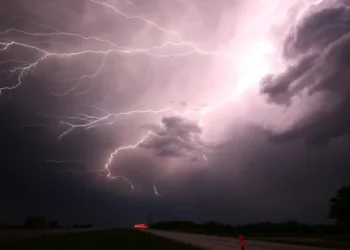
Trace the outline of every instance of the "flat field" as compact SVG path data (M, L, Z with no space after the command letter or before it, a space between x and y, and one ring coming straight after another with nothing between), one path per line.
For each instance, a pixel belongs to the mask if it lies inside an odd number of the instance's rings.
M50 250L62 249L66 250L75 249L73 250L82 249L87 250L96 249L100 250L109 249L134 250L138 249L143 250L165 250L192 250L199 249L183 243L180 243L135 230L129 229L92 230L92 229L78 232L74 229L65 232L58 230L31 230L26 230L16 229L18 236L14 235L12 230L9 230L13 240L4 237L4 232L2 232L2 239L0 243L0 249L13 250L21 249ZM7 231L7 236L10 234Z

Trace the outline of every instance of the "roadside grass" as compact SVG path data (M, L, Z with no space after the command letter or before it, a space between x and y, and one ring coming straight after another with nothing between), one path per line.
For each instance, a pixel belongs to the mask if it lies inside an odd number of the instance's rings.
M195 247L181 243L176 242L139 231L130 229L111 229L109 230L101 230L78 233L71 233L49 236L5 242L1 242L0 249L13 250L25 249L46 250L57 250L55 249L73 250L82 249L87 250L96 249L100 250L109 249L134 250L138 249L143 250L191 250L200 249Z
M264 241L266 242L286 244L304 246L316 247L338 249L343 249L350 250L350 234L344 234L316 235L311 236L306 234L289 233L244 233L246 240ZM190 229L191 230L166 230L168 231L176 231L181 232L208 235L213 235L221 237L228 237L237 238L236 234L223 233L219 231L210 231Z
M347 238L340 237L336 237L332 236L333 237L324 237L312 238L302 237L298 238L294 237L270 237L266 238L264 237L260 237L248 238L251 240L262 241L278 243L295 245L306 246L321 247L325 248L342 249L350 249L350 240L349 242Z

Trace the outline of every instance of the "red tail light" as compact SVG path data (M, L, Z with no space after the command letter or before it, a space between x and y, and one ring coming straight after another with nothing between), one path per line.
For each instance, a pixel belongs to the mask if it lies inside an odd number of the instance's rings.
M135 224L134 227L134 229L148 229L149 228L147 224Z

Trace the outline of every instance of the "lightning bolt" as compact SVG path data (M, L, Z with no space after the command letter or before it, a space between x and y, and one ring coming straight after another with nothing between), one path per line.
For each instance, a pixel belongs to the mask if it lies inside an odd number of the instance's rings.
M156 185L153 185L153 190L155 195L157 196L161 196L157 189Z
M125 177L123 176L113 176L111 170L110 171L110 166L112 163L115 156L116 155L121 151L130 149L134 149L137 147L148 138L151 133L151 131L148 131L147 135L142 138L134 145L129 145L120 147L116 149L115 150L115 151L111 153L108 159L106 165L105 163L104 169L108 172L107 177L113 179L121 179L129 183L133 191L135 188L135 187L131 181Z
M177 115L185 115L197 112L199 111L194 110L190 110L183 112L176 111L176 110L169 107L163 109L157 110L148 109L144 110L134 110L125 112L117 113L109 113L105 116L100 117L98 116L92 116L85 114L80 114L77 116L72 117L64 116L60 117L63 119L59 122L68 126L68 129L62 133L58 138L61 139L75 129L79 129L80 128L86 130L93 128L99 125L111 125L115 123L120 117L125 116L144 114L152 114L154 115L169 112L173 113ZM77 121L81 121L81 124L76 124L72 122L69 122L69 120ZM49 117L55 117L50 115L43 115Z
M61 93L52 94L58 97L63 97L77 91L85 80L89 79L93 79L100 75L115 70L107 67L107 57L115 55L129 56L132 55L140 55L152 57L160 59L175 59L180 57L189 56L232 57L231 53L203 50L194 44L183 39L181 35L160 25L155 22L140 15L128 15L116 7L108 3L95 0L87 0L88 2L111 12L126 19L139 21L173 38L176 41L169 41L150 47L142 48L121 46L112 41L95 36L85 36L79 33L65 32L45 24L30 20L18 17L13 18L22 19L38 27L49 29L51 32L30 32L15 28L10 28L0 32L0 53L6 55L6 53L16 49L23 49L36 53L36 58L31 62L26 61L11 59L0 61L0 65L16 65L10 69L10 74L17 74L17 80L15 84L8 86L0 86L0 95L5 91L12 91L20 87L23 83L25 78L29 73L33 73L40 65L50 58L58 60L67 59L83 56L93 56L101 58L101 62L94 72L77 77L63 80L64 81L76 81L76 85ZM157 110L150 109L134 110L119 113L115 113L106 111L107 115L101 116L95 116L85 113L81 113L75 116L59 116L39 114L51 118L57 118L61 124L67 126L67 129L60 134L58 138L61 139L76 129L88 130L98 126L115 124L120 117L124 116L139 115L143 114L154 115L170 112L177 115L199 114L201 118L211 110L217 109L218 105L212 105L206 108L195 110L188 110L181 112L169 107ZM74 51L69 51L59 52L38 46L34 45L37 41L26 43L10 37L19 36L29 39L66 37L80 40L87 43L94 42L98 48L92 48ZM107 173L106 177L110 179L118 179L127 182L134 191L135 185L126 177L112 174L111 166L115 158L120 151L135 149L153 133L149 130L148 133L134 144L127 145L116 148L109 156L106 161L102 170ZM49 163L59 164L74 163L59 160L45 160ZM83 91L76 93L81 95L86 93L92 89L91 85ZM25 125L24 127L30 127L43 126L41 124ZM135 4L126 0L126 4L136 8ZM155 195L159 195L155 186L153 186ZM207 161L207 156L202 154L203 159ZM178 49L183 50L178 53ZM81 162L74 162L81 164Z

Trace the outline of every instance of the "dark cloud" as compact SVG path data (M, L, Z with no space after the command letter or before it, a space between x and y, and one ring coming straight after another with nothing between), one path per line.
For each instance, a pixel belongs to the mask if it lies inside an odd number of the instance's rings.
M292 97L297 93L300 88L290 89L296 84L300 84L304 83L306 79L309 74L310 69L316 62L319 58L315 55L306 55L301 58L296 65L291 66L284 72L278 75L268 75L261 81L262 87L262 92L268 95L271 101L280 104L289 104Z
M154 150L157 156L166 157L185 157L200 153L202 153L202 151L205 147L200 138L202 131L198 124L195 122L182 117L176 116L170 117L163 117L161 125L154 125L150 126L151 130L153 133L148 140L139 145L140 147Z
M290 30L284 45L284 57L287 67L284 73L266 76L261 83L262 91L271 102L282 105L290 105L297 97L305 100L322 95L321 111L314 111L304 118L288 132L279 137L284 139L288 138L303 137L312 142L319 143L327 142L331 138L350 134L350 120L348 114L350 106L350 77L348 73L350 69L350 1L336 1L330 4L326 0L323 4L311 8L306 16ZM299 107L303 109L308 107Z
M350 19L348 6L350 1L338 0L336 1L324 1L318 5L310 7L308 14L291 29L284 43L284 56L287 58L294 58L311 50L322 50L341 37L348 32L349 23Z

